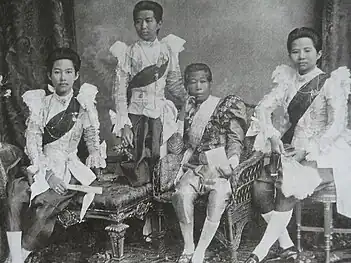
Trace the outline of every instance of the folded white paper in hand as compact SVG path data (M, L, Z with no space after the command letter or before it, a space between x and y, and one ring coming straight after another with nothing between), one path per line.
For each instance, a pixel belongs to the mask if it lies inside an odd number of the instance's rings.
M80 222L82 222L85 215L90 205L93 201L95 196L95 193L88 193L84 195L82 206L80 214Z
M216 168L220 167L224 169L230 167L230 162L227 157L226 155L225 148L223 147L219 147L205 152L205 153L207 159L208 165L211 170L215 171L217 170Z

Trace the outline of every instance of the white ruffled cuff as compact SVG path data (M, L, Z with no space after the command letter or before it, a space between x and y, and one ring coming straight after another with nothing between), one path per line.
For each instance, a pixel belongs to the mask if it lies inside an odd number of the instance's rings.
M114 136L121 137L122 135L121 129L123 129L125 125L130 125L128 126L132 127L132 124L128 116L126 115L122 115L117 113L112 110L110 110L109 113L111 122L113 127L112 132L112 133L116 135Z
M50 188L50 187L46 179L46 173L49 168L48 167L48 162L44 156L42 156L31 165L27 168L27 172L33 175L34 182L31 186L31 194L30 201L32 200L38 195L44 192Z
M107 154L106 153L107 149L106 142L104 141L100 144L99 149L99 150L89 155L86 160L86 165L91 168L95 167L98 168L104 168L106 167L106 163L105 159L107 158Z
M270 137L271 139L274 135L275 136L279 138L281 137L281 133L271 125L265 124L257 118L253 116L254 117L251 117L252 121L250 126L246 134L246 136L256 136L254 144L254 149L257 151L261 151L265 153L267 153L271 152L271 144L269 140Z

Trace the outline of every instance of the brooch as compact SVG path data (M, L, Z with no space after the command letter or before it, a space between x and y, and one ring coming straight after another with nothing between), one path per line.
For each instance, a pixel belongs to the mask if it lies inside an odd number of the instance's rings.
M310 93L312 97L314 97L318 95L319 93L319 91L314 89L313 90L312 89Z
M78 112L73 112L72 115L72 121L75 122L77 121Z

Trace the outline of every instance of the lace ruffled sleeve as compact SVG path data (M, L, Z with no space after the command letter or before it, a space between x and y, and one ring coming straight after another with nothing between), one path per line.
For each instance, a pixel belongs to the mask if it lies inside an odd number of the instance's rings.
M24 93L22 97L24 102L28 106L29 112L29 116L26 122L27 128L25 132L26 141L25 152L32 164L26 169L32 174L40 174L45 176L45 172L47 168L48 163L43 153L42 138L45 123L44 122L43 110L44 106L45 92L44 90L31 90Z
M183 81L179 64L179 53L184 50L183 44L184 45L186 41L181 38L171 34L161 40L161 43L165 43L169 51L170 57L169 65L169 69L167 74L165 90L165 97L173 102L179 110L183 106L188 96L188 94L184 88Z
M98 114L95 106L96 102L95 98L98 91L97 87L93 85L86 83L84 83L80 88L78 96L77 94L77 99L80 104L82 109L85 113L83 119L83 128L88 128L86 127L92 126L98 129L99 129L100 123L99 124Z
M106 163L105 161L106 157L106 145L104 141L101 145L100 143L99 130L100 125L97 110L95 105L96 101L95 98L98 91L96 86L86 83L81 86L77 99L81 106L83 113L83 117L84 139L88 149L89 155L86 161L86 165L89 167L106 168Z
M328 152L331 146L338 136L346 129L348 120L347 118L348 114L347 109L348 111L347 103L350 92L351 79L350 76L350 70L345 67L340 67L331 73L331 77L326 81L324 89L325 89L325 95L327 102L327 108L328 120L328 125L327 129L320 139L319 147L321 152Z
M115 76L113 84L113 90L115 105L116 113L112 123L113 127L112 131L117 137L121 137L121 129L126 125L133 126L128 116L127 97L127 89L129 81L129 77L131 70L130 55L131 49L125 43L118 41L111 46L110 51L112 55L116 57L118 61L115 70Z
M295 70L290 67L285 65L280 65L282 66L278 66L272 74L273 88L270 93L264 96L262 100L258 104L255 110L254 116L252 117L252 121L246 136L253 136L257 135L255 141L254 145L254 149L258 151L270 152L270 144L268 139L274 136L281 137L281 133L273 126L272 119L272 114L274 110L283 105L287 94L287 90L291 84L293 74L295 74Z

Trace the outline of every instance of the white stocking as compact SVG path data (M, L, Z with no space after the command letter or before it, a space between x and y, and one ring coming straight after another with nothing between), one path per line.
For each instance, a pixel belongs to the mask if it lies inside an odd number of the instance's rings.
M282 212L272 211L271 218L268 224L265 232L260 242L253 252L259 259L260 261L268 254L269 250L271 247L282 234L285 231L288 224L291 218L292 214L292 210L284 212Z

